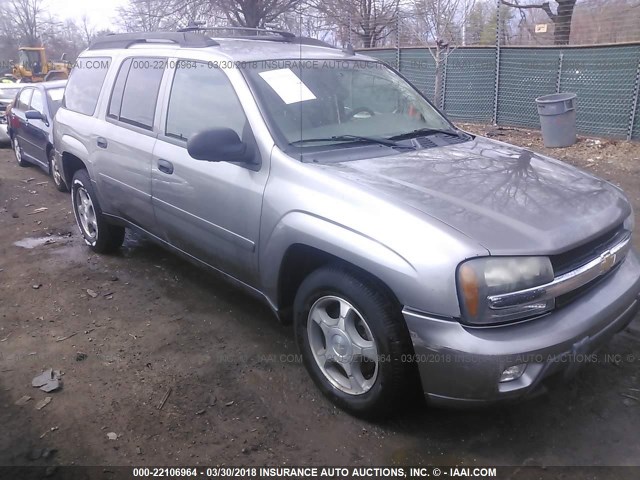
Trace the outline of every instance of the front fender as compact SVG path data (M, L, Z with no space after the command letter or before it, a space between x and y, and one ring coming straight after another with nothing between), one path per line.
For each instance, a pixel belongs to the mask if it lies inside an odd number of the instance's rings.
M281 264L287 250L293 245L299 244L315 248L348 262L372 274L385 283L395 294L402 304L410 303L411 291L419 284L417 271L407 259L381 243L354 230L311 214L299 211L292 211L282 217L269 236L262 244L259 258L261 283L265 294L273 305L278 305L278 283Z

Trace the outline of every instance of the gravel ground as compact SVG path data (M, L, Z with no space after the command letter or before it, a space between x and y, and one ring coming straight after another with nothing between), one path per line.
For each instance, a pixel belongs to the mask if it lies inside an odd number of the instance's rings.
M128 235L122 252L109 256L94 255L83 245L73 221L68 194L56 192L51 181L39 168L18 168L9 149L0 152L0 465L322 465L445 464L468 465L640 465L640 378L640 322L638 318L606 347L604 353L621 355L621 362L602 362L585 367L573 382L552 388L550 394L524 403L478 411L446 411L418 406L405 410L395 419L379 423L360 421L334 408L317 391L299 363L290 327L280 325L268 309L230 286L137 237ZM492 132L498 138L558 156L623 186L640 212L640 145L583 139L576 147L548 152L541 147L537 132L508 130ZM49 367L62 372L63 390L46 394L30 385L33 377ZM51 402L39 411L35 405L49 395ZM45 447L56 451L45 458L37 458ZM22 406L15 403L24 395L33 397ZM485 127L465 126L472 131L486 131Z

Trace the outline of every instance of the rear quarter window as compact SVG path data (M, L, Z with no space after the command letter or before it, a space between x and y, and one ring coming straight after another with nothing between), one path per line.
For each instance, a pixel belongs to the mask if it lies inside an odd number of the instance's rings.
M63 101L64 108L86 115L90 116L94 114L102 86L110 65L111 57L83 57L77 61L72 71L67 84Z

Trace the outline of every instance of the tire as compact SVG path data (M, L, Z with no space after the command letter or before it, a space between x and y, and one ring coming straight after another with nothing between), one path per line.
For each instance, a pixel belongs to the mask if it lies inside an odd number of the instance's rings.
M125 232L124 227L116 226L109 224L103 215L86 169L81 169L74 174L71 191L72 207L77 224L86 244L94 251L98 253L110 253L115 251L123 244Z
M12 139L12 146L14 154L17 164L21 167L27 167L29 164L23 158L22 148L19 143L18 139L14 136Z
M414 377L411 363L404 360L413 350L407 328L398 304L378 281L358 271L339 266L326 266L314 271L302 282L294 301L294 322L295 336L304 364L316 385L335 405L357 416L368 418L382 418L398 412L409 399ZM347 378L347 367L353 376Z
M68 192L69 190L61 175L57 166L54 159L53 150L50 150L48 154L49 173L53 180L55 186L58 191L63 192Z

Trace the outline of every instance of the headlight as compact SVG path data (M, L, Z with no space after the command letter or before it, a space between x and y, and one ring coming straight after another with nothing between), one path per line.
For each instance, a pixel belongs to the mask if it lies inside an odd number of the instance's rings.
M542 285L552 282L554 278L553 268L548 257L484 257L468 260L459 266L457 274L458 293L464 321L471 324L488 325L512 321L542 314L554 308L555 304L555 299L532 302L506 308L493 309L488 306L487 296L509 293Z

